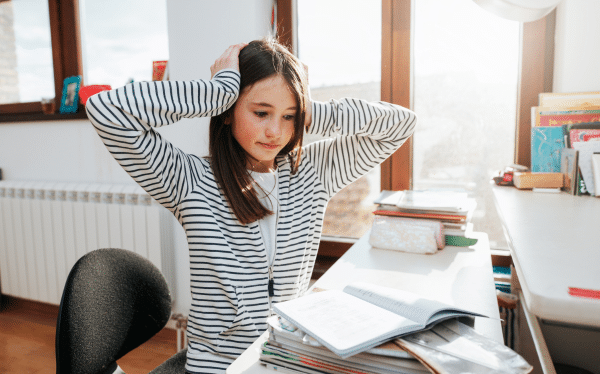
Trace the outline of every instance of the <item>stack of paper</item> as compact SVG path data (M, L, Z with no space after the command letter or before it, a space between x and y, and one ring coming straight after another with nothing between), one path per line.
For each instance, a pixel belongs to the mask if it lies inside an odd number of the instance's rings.
M466 192L425 190L419 191L413 190L405 191L382 191L380 195L375 201L378 206L374 214L379 216L394 217L402 217L404 220L396 220L395 225L429 226L428 221L440 222L445 238L445 244L452 245L475 245L476 239L468 240L464 239L472 230L471 219L476 206L475 199L469 198ZM420 253L432 253L424 250ZM375 243L370 243L376 247ZM438 247L439 250L444 246ZM406 241L407 237L402 239Z

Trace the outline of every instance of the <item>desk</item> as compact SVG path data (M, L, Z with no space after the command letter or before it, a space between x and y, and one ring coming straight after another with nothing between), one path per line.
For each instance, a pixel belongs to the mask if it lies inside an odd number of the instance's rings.
M495 289L488 238L486 233L473 233L472 237L477 238L479 243L470 247L456 247L448 246L434 255L424 255L376 249L368 245L368 232L342 256L313 286L325 289L341 289L351 282L361 281L405 290L420 294L424 297L434 299L468 309L491 317L491 319L476 318L474 327L479 332L501 343L503 339ZM258 349L266 337L266 332L228 368L227 374L269 374L274 373L258 363Z
M522 304L524 309L539 320L543 333L547 338L560 334L550 341L546 339L552 360L579 366L595 373L600 373L600 339L593 337L592 331L600 331L600 300L586 299L569 295L568 287L600 290L600 198L588 196L575 196L565 193L542 193L508 187L493 187L496 205L504 227L523 296ZM573 351L569 352L569 334L562 330L569 326L577 331ZM596 344L592 351L586 354L580 349L584 336ZM589 366L581 361L593 360Z

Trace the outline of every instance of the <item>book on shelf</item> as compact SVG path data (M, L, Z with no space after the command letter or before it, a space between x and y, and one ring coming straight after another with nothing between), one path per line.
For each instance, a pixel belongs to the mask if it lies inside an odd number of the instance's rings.
M331 290L310 294L306 296L273 305L273 311L312 337L340 357L346 358L368 350L394 338L427 329L439 322L452 318L463 317L487 317L481 314L422 297L405 291L364 283L354 283L341 290Z
M561 151L565 146L565 136L567 132L566 126L540 126L532 128L531 134L531 172L560 172L561 158Z
M587 107L600 106L600 91L593 92L583 92L561 93L540 93L538 96L538 100L539 106L544 107L578 108Z
M588 123L580 123L567 126L569 136L566 146L572 148L573 143L582 142L586 142L592 140L596 140L600 139L600 122L592 122Z
M532 107L531 117L532 127L545 126L554 126L571 125L581 123L597 122L600 121L600 106L595 107L581 108L559 108L537 107Z

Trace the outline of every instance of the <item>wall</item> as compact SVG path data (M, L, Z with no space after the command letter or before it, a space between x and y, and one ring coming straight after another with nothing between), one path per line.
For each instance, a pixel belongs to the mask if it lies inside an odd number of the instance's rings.
M553 83L553 92L573 92L600 91L600 21L600 1L578 0L563 0L557 8L555 50L555 69Z
M87 120L21 123L0 123L0 165L5 180L135 184L108 153L92 127ZM169 39L170 71L172 80L210 79L210 66L229 45L252 40L268 35L270 28L271 0L220 1L204 0L168 0L167 9ZM204 119L183 120L176 125L157 130L166 138L184 151L202 156L207 155L208 120ZM189 282L189 260L185 238L182 227L176 223L175 263L178 269L175 286L176 290L174 312L187 313L190 305Z

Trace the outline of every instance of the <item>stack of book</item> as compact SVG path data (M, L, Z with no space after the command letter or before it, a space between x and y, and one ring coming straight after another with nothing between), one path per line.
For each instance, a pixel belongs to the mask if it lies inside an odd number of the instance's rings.
M600 153L600 92L579 92L575 93L540 93L538 106L532 107L531 118L532 125L531 140L531 172L560 173L564 174L563 190L576 195L600 195L596 193L595 182L596 177L593 171L593 153Z
M270 369L284 372L311 373L369 373L410 373L421 374L429 372L426 367L412 356L393 342L384 343L379 346L353 356L344 359L339 356L299 329L284 319L276 315L268 319L269 329L269 340L262 346L261 357L261 362Z
M517 354L503 345L480 335L467 325L460 322L456 318L466 318L472 326L473 318L485 316L438 302L422 298L409 292L363 283L356 283L346 287L343 291L333 290L312 293L297 299L274 305L275 315L269 319L269 338L261 347L260 362L269 368L285 373L321 374L325 373L372 374L405 373L409 374L436 373L528 373L533 368Z
M473 227L471 219L476 206L475 198L469 198L467 192L462 192L439 190L407 190L405 191L382 191L380 195L375 201L377 207L373 214L384 216L404 217L416 220L432 220L441 222L447 244L451 245L452 237L464 237L471 232Z

